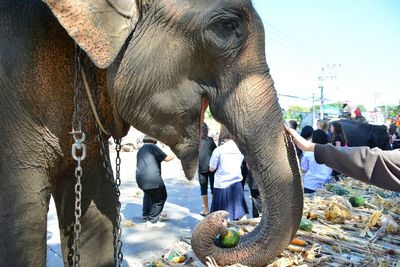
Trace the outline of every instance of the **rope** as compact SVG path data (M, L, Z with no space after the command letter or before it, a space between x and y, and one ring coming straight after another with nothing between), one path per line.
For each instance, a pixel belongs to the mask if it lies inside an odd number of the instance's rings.
M96 121L101 131L105 134L111 136L111 134L107 131L106 131L101 122L98 116L98 114L92 97L87 80L84 71L82 67L81 72L82 76L86 93L87 93L90 105Z

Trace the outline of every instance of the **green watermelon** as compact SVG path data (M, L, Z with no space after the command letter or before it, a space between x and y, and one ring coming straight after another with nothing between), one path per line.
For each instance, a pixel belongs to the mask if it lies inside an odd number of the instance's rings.
M312 224L311 220L304 218L302 218L300 224L299 228L302 230L307 231L311 231L313 227L313 222Z
M364 206L365 202L365 199L361 196L351 196L349 199L349 201L353 207L359 207Z
M239 243L240 237L240 235L238 231L234 228L230 227L231 228L227 228L226 231L225 235L220 235L219 238L219 242L220 246L226 248L230 248L235 246Z

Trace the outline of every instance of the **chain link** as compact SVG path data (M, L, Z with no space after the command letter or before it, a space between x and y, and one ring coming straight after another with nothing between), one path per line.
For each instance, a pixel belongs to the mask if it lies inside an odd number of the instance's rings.
M114 246L114 264L119 267L122 266L123 259L121 234L122 235L121 221L122 219L120 211L121 209L121 204L119 200L120 192L119 187L121 184L120 172L121 162L120 152L121 150L121 139L114 139L116 153L117 153L115 164L115 180L108 154L109 150L108 149L108 140L104 140L103 135L98 125L96 123L97 129L97 141L101 144L100 151L102 158L103 166L106 171L106 175L112 186L117 199L116 200L116 227L113 228Z
M82 189L81 178L83 174L83 170L81 166L81 161L85 159L86 155L86 145L82 143L85 139L84 133L81 134L82 137L80 139L76 137L76 133L72 136L74 136L75 142L72 146L72 156L77 162L75 169L75 174L76 182L74 190L75 194L75 215L74 232L73 255L73 259L72 257L74 267L80 267L80 249L79 251L80 243L80 236L81 228L80 219L82 214L81 211L81 197ZM80 155L76 154L79 150L81 151Z
M82 213L81 209L82 195L82 186L81 179L83 174L83 170L80 162L86 158L86 145L83 143L85 139L85 135L82 129L81 104L82 98L81 92L82 84L80 77L81 63L80 59L81 57L81 49L76 45L75 48L75 70L74 93L74 109L72 121L72 129L71 133L75 142L72 144L71 151L72 158L76 161L76 165L74 173L75 175L76 181L74 189L75 197L74 213L75 219L73 230L72 263L74 267L80 267L80 237L81 227L80 220Z
M117 201L116 205L117 211L116 220L117 226L115 230L114 228L115 244L115 251L114 255L115 259L115 266L119 266L118 267L122 266L123 259L123 255L121 251L122 249L122 242L121 237L122 233L121 222L122 219L120 211L121 209L121 204L119 200L120 192L119 187L121 184L120 173L121 157L120 159L121 143L121 139L114 139L115 145L115 149L117 154L116 157L116 174L114 186L114 190L117 197Z
M75 175L76 181L75 188L75 208L74 239L72 248L73 252L72 257L72 263L74 267L80 267L80 238L81 226L80 221L81 215L81 198L82 188L81 179L83 172L80 162L86 158L86 145L83 143L85 139L85 135L82 130L81 108L82 96L82 79L80 75L82 67L81 62L81 50L76 44L75 61L75 76L74 87L75 91L74 98L74 109L72 123L72 134L75 141L72 145L72 157L77 163L75 169ZM122 267L123 258L121 237L122 233L121 223L122 219L120 211L121 209L121 205L119 198L121 194L119 188L121 184L120 172L121 160L120 156L121 146L121 139L114 139L115 145L115 149L117 153L116 160L115 180L108 157L108 148L106 148L104 144L108 144L107 140L102 140L102 134L98 124L96 122L96 127L98 131L97 139L101 145L100 150L103 161L103 167L107 170L106 174L112 185L116 196L116 227L113 228L114 246L114 258L115 266ZM96 77L93 76L94 81L93 82L96 86Z

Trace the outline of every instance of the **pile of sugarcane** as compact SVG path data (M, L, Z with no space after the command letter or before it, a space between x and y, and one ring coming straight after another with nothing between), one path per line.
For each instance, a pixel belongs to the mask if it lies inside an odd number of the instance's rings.
M348 178L341 181L326 185L325 189L312 194L306 194L302 221L296 237L287 248L269 267L302 266L400 266L400 194L383 190ZM240 221L235 223L238 228L245 233L253 229L259 220L252 219L245 221Z
M377 266L381 267L392 266L400 267L400 194L387 191L348 178L341 181L326 185L325 190L320 190L313 194L305 194L303 217L296 237L282 254L272 263L267 267L306 266ZM180 244L190 244L189 240L181 241L174 244L172 251L177 251L185 257L181 264L177 263L176 265L196 266L203 266L193 254L189 246L184 245L185 249L179 250ZM257 218L229 223L231 227L236 227L242 236L253 230L261 219ZM165 255L162 262L153 266L168 266L168 257L171 252L171 248ZM219 267L213 259L209 257L207 267Z

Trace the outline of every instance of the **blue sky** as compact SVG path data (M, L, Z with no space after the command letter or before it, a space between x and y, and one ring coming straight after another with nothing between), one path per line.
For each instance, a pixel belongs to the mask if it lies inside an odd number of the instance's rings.
M303 97L320 97L318 77L323 76L324 92L327 102L346 101L351 101L351 105L362 104L371 109L376 105L387 104L399 104L400 98L400 1L395 0L263 0L253 0L253 4L263 20L266 33L266 57L278 94L282 94ZM282 107L293 104L306 105L312 106L312 100L304 100L279 96Z

